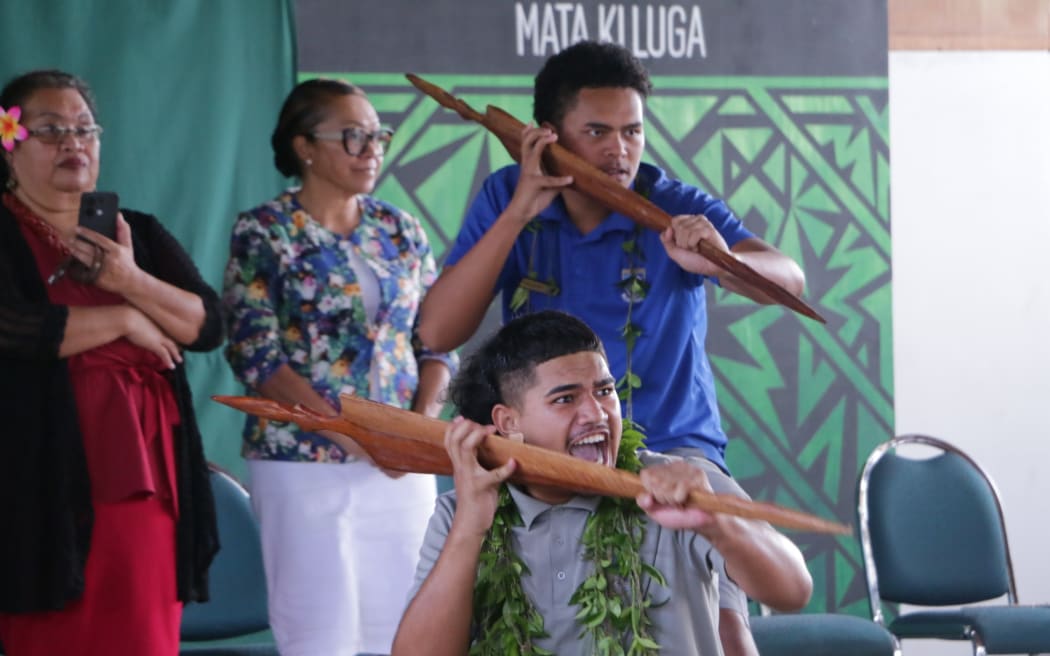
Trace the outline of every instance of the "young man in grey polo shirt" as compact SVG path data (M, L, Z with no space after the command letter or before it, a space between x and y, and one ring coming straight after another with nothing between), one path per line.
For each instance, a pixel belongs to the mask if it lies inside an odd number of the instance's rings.
M616 467L622 431L619 403L602 345L593 332L578 319L556 311L544 311L511 321L478 350L453 383L449 392L463 414L447 430L445 443L454 467L455 490L440 497L422 549L413 596L395 638L393 654L465 654L477 639L504 646L509 626L524 627L534 645L560 656L598 654L593 635L577 617L588 614L571 600L596 567L581 547L601 500L540 486L509 486L509 497L500 497L500 488L517 466L514 461L488 471L477 462L477 450L484 436L495 432L536 446ZM645 608L650 635L664 654L722 654L718 634L718 576L731 576L749 596L780 610L795 610L807 603L813 584L798 547L767 524L683 507L687 494L694 489L743 494L735 482L715 467L705 470L663 456L663 462L640 472L646 491L636 501L644 513L637 524L644 533L636 550L643 564L662 572L664 583L643 570L637 597L616 599L617 608ZM475 608L475 588L485 585L477 576L484 549L493 550L494 518L510 510L522 519L496 523L510 528L504 548L519 559L523 574L508 586L519 584L527 600L525 610L513 599L505 608ZM528 605L542 618L542 630L528 629ZM610 581L607 596L625 595L622 581ZM486 598L507 599L507 590L485 590ZM615 637L629 642L634 636L629 630ZM620 551L612 560L633 556ZM489 617L489 626L478 624L481 617ZM635 511L622 504L624 516ZM507 653L497 647L490 653Z

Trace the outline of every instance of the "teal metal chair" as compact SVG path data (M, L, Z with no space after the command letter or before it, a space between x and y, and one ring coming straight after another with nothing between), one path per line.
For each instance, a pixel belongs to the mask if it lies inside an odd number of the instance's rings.
M250 506L248 492L231 476L212 465L210 477L217 513L220 547L209 571L210 598L209 602L188 604L183 611L180 654L199 656L277 656L277 650L268 634L256 635L268 629L267 597L259 531Z
M881 605L883 601L935 608L905 613L888 623L888 629L900 639L917 638L971 641L975 656L1050 652L1050 606L1019 606L999 494L992 480L972 458L945 441L922 435L903 435L883 443L872 452L863 469L858 484L858 521L873 620L883 626L888 622ZM937 451L931 458L908 458L899 453L915 445L924 445ZM1006 604L969 606L1006 596Z
M752 634L761 656L900 656L898 642L889 631L868 619L849 615L827 613L786 614L752 617L750 621Z
M768 607L751 602L761 614L750 616L751 633L761 656L900 656L899 643L889 631L868 619L849 615L833 613L793 613L773 614Z

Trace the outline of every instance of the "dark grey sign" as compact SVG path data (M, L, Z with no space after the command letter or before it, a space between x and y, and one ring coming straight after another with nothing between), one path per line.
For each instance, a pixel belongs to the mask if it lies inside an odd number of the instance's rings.
M476 74L534 74L548 56L582 39L595 39L618 42L632 50L654 74L680 75L883 76L887 73L887 0L723 0L604 2L585 0L579 2L496 0L297 0L299 70L316 72L359 71Z

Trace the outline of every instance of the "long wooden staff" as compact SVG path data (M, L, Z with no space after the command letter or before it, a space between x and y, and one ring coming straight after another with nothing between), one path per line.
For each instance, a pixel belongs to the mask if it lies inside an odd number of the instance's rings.
M643 226L660 232L671 225L671 216L644 197L622 186L603 172L556 142L545 148L543 161L546 169L554 175L573 177L572 187L598 201L608 208L631 218ZM484 114L475 110L463 100L452 95L440 87L410 73L405 76L415 87L434 99L441 105L458 113L462 118L480 123L498 137L513 159L520 162L521 150L521 133L525 126L517 118L494 106L488 105ZM745 263L705 241L701 241L696 251L737 278L744 284L759 291L767 297L803 315L826 324L825 319L805 302L775 282L765 277Z
M309 431L325 430L351 439L364 449L378 466L398 471L450 475L453 469L443 444L446 422L349 395L342 395L340 416L326 417L300 406L289 407L274 401L252 397L214 396L214 400L247 413L281 422L292 422ZM633 473L582 460L560 453L509 440L497 435L488 435L479 450L479 461L488 468L498 467L514 457L518 465L510 480L519 484L552 486L579 493L634 498L644 490L639 477ZM781 527L807 531L848 535L853 531L847 526L772 504L746 500L732 495L695 491L690 494L689 505L706 511L762 520Z

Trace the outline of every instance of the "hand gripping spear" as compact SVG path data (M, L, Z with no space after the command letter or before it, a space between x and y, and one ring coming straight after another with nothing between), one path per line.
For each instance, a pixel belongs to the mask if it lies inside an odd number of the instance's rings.
M308 431L326 430L332 432L335 443L340 444L339 436L346 436L366 451L377 466L401 472L452 475L452 465L443 444L446 422L350 395L341 395L341 415L329 418L299 405L292 407L270 400L253 397L213 396L214 400L247 413L279 422L293 422ZM479 449L478 460L488 468L499 467L513 457L518 465L510 480L518 484L551 486L579 493L633 498L644 491L640 478L633 473L574 458L568 455L512 441L499 435L488 435ZM706 511L762 520L781 527L805 531L847 535L853 532L847 526L773 504L751 501L731 495L692 491L688 505Z
M573 177L572 188L589 196L614 211L629 217L643 226L660 232L671 225L671 216L644 197L622 186L603 172L557 143L552 143L545 149L543 160L545 169L553 175ZM465 119L477 122L496 135L512 157L519 162L521 155L521 133L525 126L518 120L501 109L490 105L483 114L470 107L466 102L450 94L440 87L410 73L405 76L415 87ZM803 315L823 323L825 319L804 301L773 281L765 277L748 265L705 241L700 241L697 252L734 276L745 285L760 292L767 297Z

